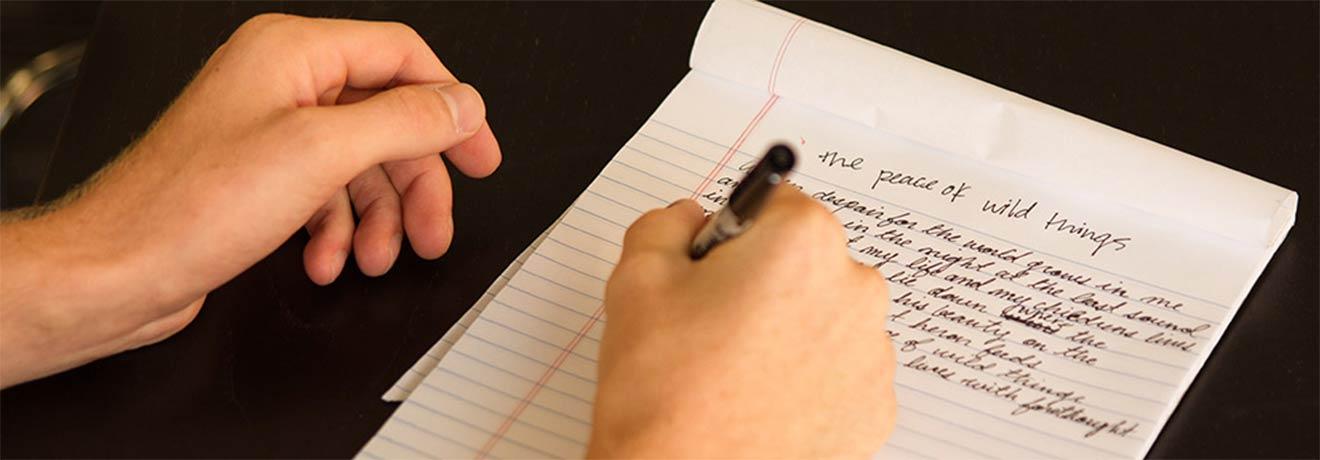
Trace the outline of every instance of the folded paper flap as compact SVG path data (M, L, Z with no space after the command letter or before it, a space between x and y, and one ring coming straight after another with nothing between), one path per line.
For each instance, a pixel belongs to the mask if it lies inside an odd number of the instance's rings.
M771 93L944 151L973 158L1077 194L1103 197L1149 214L1250 245L1269 246L1285 235L1295 209L1295 194L1283 188L1070 113L895 50L855 37L839 30L746 0L717 1L701 26L690 62L694 69Z

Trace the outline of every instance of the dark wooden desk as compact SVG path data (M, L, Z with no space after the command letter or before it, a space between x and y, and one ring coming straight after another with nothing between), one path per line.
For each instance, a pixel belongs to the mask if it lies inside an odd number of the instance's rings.
M706 7L702 4L189 4L106 4L91 42L73 107L43 193L48 200L85 178L145 130L213 50L245 19L261 11L280 10L308 15L399 20L416 27L457 75L481 88L506 156L501 170L487 181L455 180L457 235L449 256L427 263L407 253L388 276L369 280L351 270L331 287L317 288L305 278L300 263L303 234L213 294L192 326L163 343L0 393L0 454L11 457L340 457L353 455L397 406L379 402L379 395L459 317L503 267L564 209L687 71L687 56ZM1054 105L1298 191L1302 197L1298 222L1154 447L1156 457L1317 457L1317 218L1318 100L1317 2L1294 4L788 4L785 8Z

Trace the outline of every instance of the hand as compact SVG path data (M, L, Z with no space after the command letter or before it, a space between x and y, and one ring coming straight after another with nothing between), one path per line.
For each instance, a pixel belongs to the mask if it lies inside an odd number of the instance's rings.
M811 458L874 454L892 431L896 410L893 388L894 354L885 326L888 304L887 288L879 272L859 265L848 257L842 228L828 211L790 186L780 186L755 224L742 235L714 248L703 260L689 260L689 243L705 220L699 205L687 199L643 215L626 233L622 256L607 286L605 300L607 319L598 366L599 379L589 456L596 457L728 458L733 457Z
M365 275L382 275L395 262L405 232L414 251L424 258L437 258L447 250L453 233L450 180L439 154L442 150L461 172L477 178L492 173L500 161L499 147L486 122L483 100L473 87L458 82L414 31L401 24L303 18L283 15L263 15L246 22L214 53L196 77L142 139L80 189L50 208L27 216L7 215L3 224L4 274L0 287L0 385L6 386L62 370L117 352L158 341L176 332L194 318L206 294L266 256L304 225L312 235L303 255L308 276L323 285L337 278L351 251Z

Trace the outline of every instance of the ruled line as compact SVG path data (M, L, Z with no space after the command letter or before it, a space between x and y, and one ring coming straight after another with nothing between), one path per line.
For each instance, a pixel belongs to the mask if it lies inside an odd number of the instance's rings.
M1220 304L1151 284L1132 278L1093 267L1071 259L1061 257L1023 245L950 221L939 218L914 209L905 207L838 184L821 179L801 171L794 171L793 177L806 177L817 183L837 188L854 194L866 199L921 216L984 236L1065 262L1118 277L1123 281L1132 281L1168 293L1174 294L1210 305L1227 308ZM653 140L706 162L712 162L709 158L650 135L640 130L639 135ZM1065 286L1084 288L1089 292L1123 300L1140 301L1121 296L1086 285L1078 285L1074 283ZM1217 326L1221 323L1212 319L1193 315L1177 310L1159 309L1160 312L1168 312L1187 318L1206 322ZM696 139L718 146L724 146L719 143L669 125L656 119L650 121L673 129ZM626 144L625 147L660 161L668 163L684 171L695 174L692 170ZM1023 268L1027 266L995 258L995 262ZM758 158L754 155L740 150L736 153L752 159ZM725 164L724 169L736 169Z

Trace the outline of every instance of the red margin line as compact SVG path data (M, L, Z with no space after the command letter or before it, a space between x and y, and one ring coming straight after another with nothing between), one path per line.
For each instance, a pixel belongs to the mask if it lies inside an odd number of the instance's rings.
M774 91L778 73L789 46L797 32L805 22L805 19L797 19L785 34L777 53L768 78L767 86L770 96L762 107L745 128L722 158L708 174L693 192L690 198L695 200L699 197L720 172L728 163L734 155L777 101L779 97Z
M498 442L502 439L507 431L560 367L566 360L581 340L599 320L604 312L604 305L601 305L588 321L586 321L575 337L565 346L561 347L562 351L503 422L478 452L477 459L485 459Z
M775 88L777 81L777 77L789 44L800 28L805 23L805 19L798 19L791 27L789 31L786 35L780 47L771 71L767 89L771 94L775 94Z
M553 375L559 369L581 340L599 320L604 312L604 305L601 305L588 321L586 321L575 337L565 346L561 348L561 352L511 412L478 452L477 459L486 459L494 447ZM771 96L753 119L749 123L721 160L694 192L692 198L696 198L713 179L725 166L749 135L775 104L779 100L779 96L774 94L774 86L781 63L788 46L797 31L805 21L800 18L790 29L782 42L771 71L768 86Z
M776 95L772 95L765 103L757 114L749 123L734 143L693 192L690 198L695 200L715 178L731 159L754 129L775 104L780 97Z

